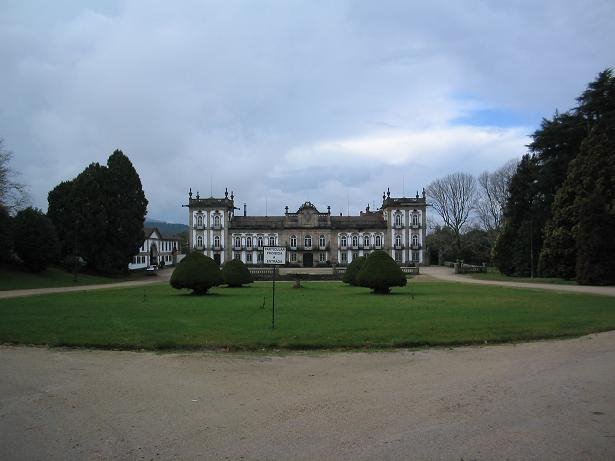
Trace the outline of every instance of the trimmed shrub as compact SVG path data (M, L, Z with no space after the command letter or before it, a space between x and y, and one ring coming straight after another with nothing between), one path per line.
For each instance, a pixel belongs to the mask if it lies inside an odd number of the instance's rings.
M220 285L223 281L219 266L213 259L198 252L193 252L188 255L176 266L170 279L170 283L173 288L180 289L191 289L195 295L201 295L206 294L209 288Z
M224 283L231 287L241 287L242 285L252 283L253 279L252 275L244 263L241 260L233 259L232 260L225 262L222 267L222 276Z
M347 268L343 276L342 281L345 283L355 286L359 286L357 279L357 277L363 266L366 259L365 255L360 257L354 258L350 264Z
M370 288L377 294L386 294L390 293L390 287L395 286L405 286L407 282L406 276L396 262L385 252L381 250L376 250L367 257L363 266L357 277L357 281L360 286Z
M30 207L18 212L14 219L13 234L14 249L17 254L29 271L36 272L41 272L45 270L50 263L57 261L59 254L60 246L54 225L50 219L40 210Z

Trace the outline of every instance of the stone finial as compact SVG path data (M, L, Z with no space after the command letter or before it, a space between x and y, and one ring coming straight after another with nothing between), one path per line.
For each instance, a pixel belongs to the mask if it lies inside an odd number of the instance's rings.
M200 195L198 190L197 192L196 197L197 200L200 199Z
M419 197L419 193L417 189L416 194L416 199L420 198Z
M192 199L192 190L190 186L189 193L189 199Z
M384 202L385 198L386 200L386 195L384 191L383 192L382 198Z
M330 213L330 211L331 207L329 206L327 206L327 211L329 215Z
M387 198L390 198L390 191L388 187L387 188Z
M425 198L426 196L426 192L424 187L423 186L422 193L422 197Z
M285 206L285 213L288 214L289 207L287 206Z
M225 188L225 198L228 198L228 190L229 189Z
M231 200L234 200L234 193L235 192L231 191L231 197L230 195Z
M367 213L368 212L370 211L370 207L369 204L367 204L366 209Z

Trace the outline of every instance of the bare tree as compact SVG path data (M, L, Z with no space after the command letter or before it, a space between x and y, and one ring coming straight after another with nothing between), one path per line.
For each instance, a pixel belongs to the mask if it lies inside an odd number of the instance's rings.
M0 138L0 207L4 207L9 213L13 214L19 209L25 207L29 201L26 189L24 185L15 181L15 177L19 174L9 167L9 162L13 156L12 152L8 151L3 148L3 140Z
M476 213L484 230L492 234L499 229L502 221L503 210L508 198L508 187L511 179L516 170L518 164L518 160L510 160L498 169L491 173L485 171L478 176L478 198L476 208Z
M477 193L476 180L472 175L465 173L457 172L435 180L426 189L426 191L430 204L442 219L445 225L451 229L455 236L457 244L457 250L461 250L461 231L468 222L469 217L475 206Z

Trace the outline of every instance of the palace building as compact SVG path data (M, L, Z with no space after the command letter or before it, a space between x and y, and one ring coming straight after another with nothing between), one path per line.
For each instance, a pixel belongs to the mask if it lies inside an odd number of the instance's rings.
M259 265L263 263L263 247L268 246L284 246L287 250L287 263L306 267L336 265L347 265L356 257L366 255L377 249L385 250L401 265L421 265L424 261L424 245L426 233L426 202L424 189L421 196L393 198L388 191L384 193L381 208L373 211L368 207L357 216L332 216L329 205L326 211L320 211L311 202L305 202L293 213L286 205L284 216L247 216L245 203L242 214L235 214L240 208L235 207L233 193L226 190L223 198L201 198L198 193L194 197L190 188L187 204L183 206L188 208L189 246L192 251L200 251L220 263L233 258L242 260L246 265Z

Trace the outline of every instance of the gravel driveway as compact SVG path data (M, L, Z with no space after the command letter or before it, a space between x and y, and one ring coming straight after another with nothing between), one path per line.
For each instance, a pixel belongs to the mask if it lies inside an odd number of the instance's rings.
M615 331L570 340L481 347L395 352L296 354L278 356L204 353L167 354L109 351L65 350L0 346L0 459L480 459L615 459Z

